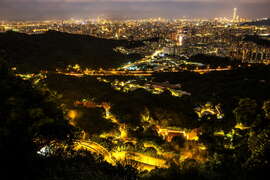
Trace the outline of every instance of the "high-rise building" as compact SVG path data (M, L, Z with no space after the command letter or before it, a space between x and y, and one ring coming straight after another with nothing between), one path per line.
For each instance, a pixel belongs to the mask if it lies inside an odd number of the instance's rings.
M179 34L178 36L178 40L177 44L178 46L182 46L183 45L184 35L183 34Z
M234 8L233 11L233 17L232 21L235 22L237 21L237 8Z
M0 25L0 32L4 32L5 31L5 27Z

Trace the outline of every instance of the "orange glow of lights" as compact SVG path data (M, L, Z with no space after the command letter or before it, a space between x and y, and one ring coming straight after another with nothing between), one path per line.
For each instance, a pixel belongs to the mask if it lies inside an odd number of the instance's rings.
M235 125L235 128L238 129L243 130L250 129L250 127L248 127L241 123L239 123Z
M70 110L68 113L68 117L73 120L74 119L78 116L78 112L75 110Z

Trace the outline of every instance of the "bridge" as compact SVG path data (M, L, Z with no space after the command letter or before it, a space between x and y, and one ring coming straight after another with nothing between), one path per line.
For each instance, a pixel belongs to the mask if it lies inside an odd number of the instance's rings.
M132 71L114 70L105 70L101 71L93 71L85 73L75 72L62 72L58 71L57 74L61 74L69 76L83 77L84 76L151 76L155 73L160 73L160 71L149 71L151 70L145 71ZM221 68L209 69L210 68L204 69L199 69L189 70L189 71L198 73L202 74L214 71L226 71L231 70L231 67L223 67L225 68ZM180 72L184 70L179 69L181 70L175 71L173 71L173 72ZM172 71L162 71L163 72L172 72Z
M117 71L106 70L102 71L95 71L87 73L83 73L69 72L56 72L59 74L64 74L64 75L80 77L85 76L153 76L151 75L155 72L153 71Z

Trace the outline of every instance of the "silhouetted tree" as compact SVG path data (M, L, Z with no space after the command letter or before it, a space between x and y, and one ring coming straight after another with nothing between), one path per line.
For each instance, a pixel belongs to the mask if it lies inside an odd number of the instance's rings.
M250 126L256 118L257 112L257 105L256 101L248 98L244 98L246 99L241 99L239 102L238 107L235 108L234 112L236 119L237 122L240 123L244 124L248 126Z

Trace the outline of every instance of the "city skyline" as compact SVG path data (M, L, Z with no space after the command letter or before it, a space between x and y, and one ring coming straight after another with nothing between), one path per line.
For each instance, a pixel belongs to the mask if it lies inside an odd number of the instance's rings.
M4 0L0 2L0 20L32 20L76 18L101 17L112 19L135 19L156 17L169 18L180 18L184 17L197 18L232 17L232 8L238 8L238 15L241 17L253 19L258 18L269 17L268 6L269 8L270 3L265 0L256 1L256 3L249 0L228 1L220 0L221 1L213 0L193 0L189 1L183 0L140 0L135 2L134 0L104 0L100 1L96 0L32 0L12 0L10 1Z

